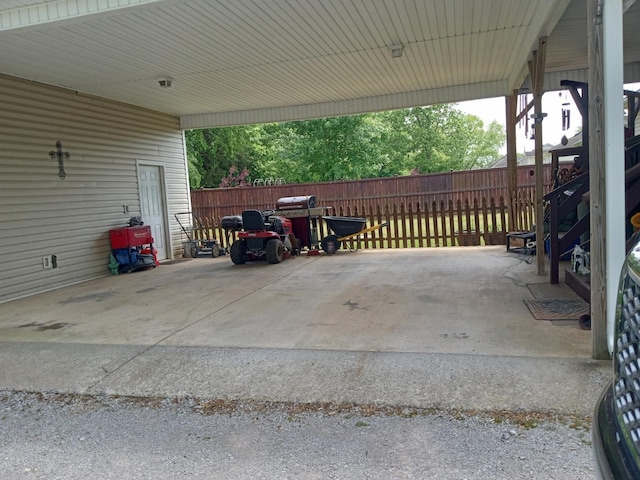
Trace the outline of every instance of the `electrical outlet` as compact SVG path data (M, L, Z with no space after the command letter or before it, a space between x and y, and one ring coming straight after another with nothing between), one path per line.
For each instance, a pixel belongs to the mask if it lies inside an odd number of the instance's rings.
M51 269L53 268L50 256L43 256L42 259L43 268L46 269Z

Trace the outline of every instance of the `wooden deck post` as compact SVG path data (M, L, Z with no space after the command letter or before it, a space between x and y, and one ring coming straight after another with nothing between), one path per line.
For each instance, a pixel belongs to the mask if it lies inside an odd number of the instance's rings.
M609 349L607 332L608 324L613 328L618 277L625 253L624 207L625 203L624 160L624 130L621 109L623 83L622 0L587 0L589 71L589 139L591 239L591 307L592 355L594 359L609 359Z
M508 230L513 231L517 231L517 202L515 202L515 197L517 193L518 184L517 179L517 156L516 133L517 100L518 96L516 91L512 95L505 97L506 102L506 124L507 186L508 198L507 202L508 212Z
M540 37L538 43L538 49L532 52L532 58L529 62L529 69L534 100L535 142L535 191L536 241L537 272L539 276L545 274L544 231L544 203L543 199L544 195L543 178L543 146L542 121L544 117L542 111L542 96L544 92L544 79L546 56L546 37Z

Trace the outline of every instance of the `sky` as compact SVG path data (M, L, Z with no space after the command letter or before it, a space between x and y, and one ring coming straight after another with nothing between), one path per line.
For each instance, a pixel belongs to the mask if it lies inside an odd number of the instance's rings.
M542 102L542 109L547 115L543 122L543 144L559 144L564 134L569 138L576 134L581 124L581 117L571 95L567 90L559 92L548 92L543 95ZM459 102L456 107L466 113L478 116L486 126L495 120L504 127L506 123L506 106L504 97L499 97L465 102ZM526 137L524 123L520 122L516 127L517 145L517 152L530 151L535 148L535 141ZM562 107L569 110L570 125L568 130L563 131L562 118ZM531 126L533 122L530 118L529 123L529 137L531 134ZM501 150L502 155L506 152L506 144ZM518 102L518 113L521 108ZM533 108L528 114L533 114ZM533 99L530 94L528 100Z
M582 121L581 116L574 102L571 94L565 90L560 91L553 91L545 93L542 98L542 111L548 115L543 121L543 143L557 145L565 134L569 138L577 133ZM486 126L495 120L504 127L506 123L506 109L504 97L494 98L461 102L457 103L457 108L466 113L475 115L482 119ZM525 136L524 124L520 123L516 128L517 142L517 152L532 151L535 147L535 142ZM565 132L562 128L562 108L570 110L570 128ZM624 85L627 90L640 90L640 83ZM506 154L506 145L501 148L501 154ZM527 99L533 99L530 94ZM528 114L533 114L533 108ZM518 112L521 107L518 103ZM529 127L533 122L530 119ZM528 134L531 135L531 127Z

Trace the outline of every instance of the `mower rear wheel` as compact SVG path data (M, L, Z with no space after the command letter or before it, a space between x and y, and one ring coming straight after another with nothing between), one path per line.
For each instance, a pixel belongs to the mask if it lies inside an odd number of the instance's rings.
M272 239L267 242L266 249L266 258L269 263L274 264L280 263L284 258L285 249L284 245L282 241L278 239Z
M211 250L212 257L215 258L219 256L221 252L219 244L216 243L212 245Z
M237 265L245 264L247 262L248 258L246 251L245 242L242 240L238 239L231 244L230 254L232 262Z

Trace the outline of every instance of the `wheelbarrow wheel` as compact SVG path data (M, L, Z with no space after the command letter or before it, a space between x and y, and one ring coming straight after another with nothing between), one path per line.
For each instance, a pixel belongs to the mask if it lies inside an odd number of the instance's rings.
M219 256L221 252L220 247L217 243L214 243L211 248L211 254L213 258L215 258Z
M332 254L339 250L341 243L336 235L330 235L325 237L321 240L321 246L323 251L328 254Z
M267 242L266 249L266 258L269 263L274 264L280 263L284 258L285 249L284 245L282 241L278 239L272 239Z

